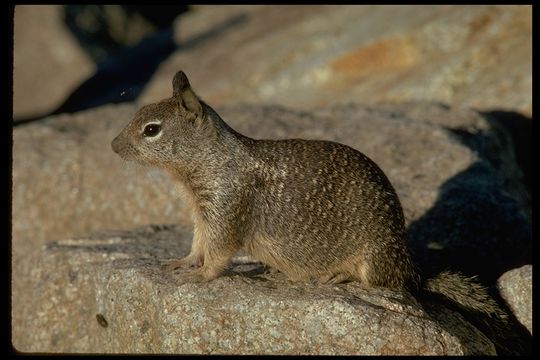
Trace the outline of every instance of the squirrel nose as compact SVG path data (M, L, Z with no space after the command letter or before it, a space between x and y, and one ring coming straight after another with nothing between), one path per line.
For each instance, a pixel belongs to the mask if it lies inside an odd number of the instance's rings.
M120 136L117 136L112 140L111 145L112 150L116 153L119 153L120 145Z

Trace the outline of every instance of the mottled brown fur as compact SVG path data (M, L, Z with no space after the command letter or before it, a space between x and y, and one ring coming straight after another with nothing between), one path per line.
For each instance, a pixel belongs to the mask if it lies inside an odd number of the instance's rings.
M281 271L294 280L317 278L322 282L350 280L359 280L369 286L403 287L414 281L415 273L404 240L404 224L402 210L394 189L380 168L364 155L350 147L329 141L287 140L254 140L235 132L207 105L200 100L200 107L194 105L196 98L185 78L175 80L175 94L172 98L142 108L128 126L113 142L113 147L123 158L164 168L179 184L179 189L185 202L190 205L195 226L191 253L184 259L171 263L171 268L201 265L192 275L193 280L209 280L219 275L235 252L242 247L255 258ZM160 124L162 133L155 138L141 136L147 122Z

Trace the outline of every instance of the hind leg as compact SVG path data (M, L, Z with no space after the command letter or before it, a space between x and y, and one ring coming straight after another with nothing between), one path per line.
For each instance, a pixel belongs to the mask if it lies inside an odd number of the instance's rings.
M415 277L415 270L409 254L405 246L401 246L397 239L395 243L387 249L379 251L372 249L360 258L353 262L353 271L351 271L354 277L361 281L362 285L366 287L381 287L393 289L400 289L406 287Z

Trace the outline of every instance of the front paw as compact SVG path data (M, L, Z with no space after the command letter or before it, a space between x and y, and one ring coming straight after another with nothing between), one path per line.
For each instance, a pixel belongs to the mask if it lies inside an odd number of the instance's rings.
M195 270L190 270L183 272L178 275L178 280L180 284L191 283L204 283L209 281L217 277L213 275L207 271L203 268L200 268Z
M175 260L170 262L164 265L165 271L169 271L171 272L179 268L185 268L189 267L188 263L186 262L186 258L183 259L177 260Z
M179 280L182 284L187 283L203 283L208 281L203 275L200 271L191 271L184 273L180 274L179 279Z
M172 261L165 265L165 270L168 271L173 271L179 268L183 269L192 268L190 267L200 268L203 264L203 257L189 255L189 256L183 258L179 260L176 260Z

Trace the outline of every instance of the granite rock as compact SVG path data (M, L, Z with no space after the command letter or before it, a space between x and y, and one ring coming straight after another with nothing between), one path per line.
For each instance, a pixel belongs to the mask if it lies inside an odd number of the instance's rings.
M532 6L457 5L447 6L276 6L203 6L192 6L190 11L176 18L175 35L178 50L162 64L156 74L143 75L151 78L140 99L147 104L169 95L169 81L177 70L184 69L205 98L215 105L242 102L265 102L297 107L325 106L348 101L371 103L412 100L432 100L485 110L506 109L532 117ZM90 59L77 44L60 17L61 6L21 6L16 7L15 15L14 114L16 118L54 110L95 68ZM115 21L110 29L96 29L110 35L116 32L139 39L146 27L134 21L140 29L132 29L120 18L113 17ZM76 19L88 28L99 26L84 18ZM111 6L112 14L118 9Z
M519 268L511 270L503 274L497 281L497 286L501 295L505 300L518 320L526 327L528 331L532 334L532 265L526 265Z
M35 352L232 354L271 354L464 355L495 354L493 344L458 314L439 305L429 304L426 311L409 295L382 289L363 289L354 283L329 286L321 286L289 282L279 274L266 274L259 265L240 262L230 268L226 275L206 284L179 284L175 274L163 270L164 262L188 252L191 235L187 226L151 226L124 232L104 232L87 237L57 241L37 250L28 259L24 285L33 292L23 305L24 318L14 333L14 345L17 350Z
M443 6L320 6L271 6L198 6L178 18L175 27L179 50L165 61L150 82L141 97L142 102L153 102L169 95L169 81L177 70L184 69L205 99L214 105L240 102L269 103L302 108L323 106L352 101L372 104L391 101L428 100L485 110L506 109L520 112L530 117L532 112L532 6L459 5ZM223 29L217 25L228 19L241 19L240 25ZM211 38L203 36L209 32L215 35Z

